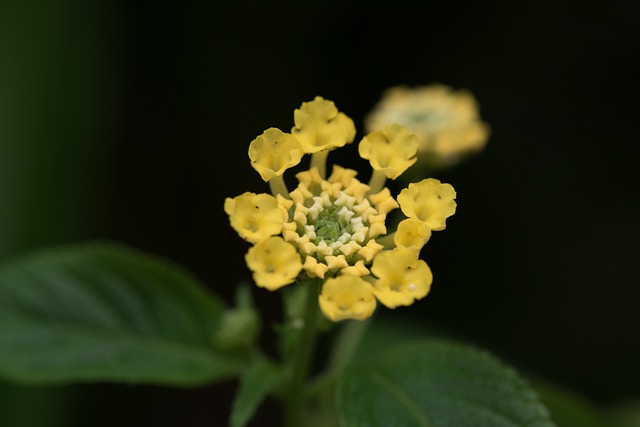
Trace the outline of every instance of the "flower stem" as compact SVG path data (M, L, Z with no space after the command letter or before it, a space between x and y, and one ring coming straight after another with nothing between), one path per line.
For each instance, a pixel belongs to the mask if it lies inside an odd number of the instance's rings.
M275 196L279 194L285 197L288 197L289 192L282 176L274 176L269 182L270 189L273 196Z
M368 194L373 194L377 193L382 190L387 179L386 175L380 171L374 170L371 177L368 185L372 188L369 190Z
M302 285L306 287L305 304L302 330L300 331L296 348L291 361L291 377L285 401L285 407L286 425L289 427L301 427L305 425L304 421L305 387L312 356L314 352L317 335L316 325L319 307L318 302L318 291L321 279L313 279Z
M363 321L352 320L344 325L334 345L327 367L322 374L313 380L308 388L308 393L310 397L324 391L338 380L346 367L351 361L355 352L371 321L371 317Z
M319 152L312 154L311 159L310 168L317 167L319 175L325 180L326 174L326 164L329 152L329 150L324 150Z
M395 243L394 240L396 232L397 231L392 231L392 232L382 237L376 238L376 243L381 244L384 248L385 249L391 249L395 247Z

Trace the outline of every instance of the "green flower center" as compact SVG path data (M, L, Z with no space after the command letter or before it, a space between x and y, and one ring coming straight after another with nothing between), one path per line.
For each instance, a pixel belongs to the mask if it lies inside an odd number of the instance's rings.
M426 126L433 131L439 130L451 121L448 111L422 111L420 112L407 112L404 118L404 122L409 126L422 125Z
M386 231L384 224L385 213L376 209L378 203L387 208L383 199L386 194L372 196L372 201L367 196L367 191L371 188L354 179L355 171L340 169L336 170L329 181L325 181L316 174L310 173L299 175L300 185L289 194L292 202L288 207L288 220L284 223L283 238L297 247L309 269L322 276L328 269L333 272L350 267L350 271L355 274L363 274L367 270L363 262L370 262L377 253L382 249L382 245L376 243L375 238ZM316 268L319 263L324 265Z
M343 217L339 215L335 206L331 206L321 212L313 223L314 227L315 227L316 237L313 241L316 245L324 240L328 244L334 243L345 233L350 233L351 229L349 222Z

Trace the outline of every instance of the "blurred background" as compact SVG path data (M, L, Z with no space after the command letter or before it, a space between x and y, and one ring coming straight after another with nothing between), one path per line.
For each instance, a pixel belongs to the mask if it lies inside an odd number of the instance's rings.
M363 1L185 2L3 0L0 4L0 256L4 259L38 248L97 239L114 240L170 259L195 273L212 290L230 302L237 282L250 277L243 259L247 246L230 227L222 206L225 198L247 191L262 192L269 189L248 163L247 144L268 127L291 128L294 108L318 95L330 99L357 123L356 143L363 135L363 120L388 86L439 83L470 90L479 102L481 118L493 128L486 150L468 161L435 177L454 185L458 193L458 210L444 231L435 234L422 253L436 276L430 297L397 313L420 325L435 325L486 348L527 374L551 380L606 408L640 396L639 279L638 106L640 66L640 5L631 1L586 2L367 2ZM226 425L235 383L185 390L156 387L102 384L31 388L0 382L0 426ZM267 326L280 315L276 295L256 290ZM252 425L273 425L273 409L267 402Z

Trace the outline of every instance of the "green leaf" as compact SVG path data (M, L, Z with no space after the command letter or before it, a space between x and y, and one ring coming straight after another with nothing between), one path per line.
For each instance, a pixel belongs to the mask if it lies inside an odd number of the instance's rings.
M379 358L368 364L353 363L338 384L337 395L338 413L344 427L395 427L553 427L546 409L539 401L536 394L513 370L486 352L466 345L434 339L422 339L401 344L386 351L380 351Z
M97 381L127 382L186 386L228 379L242 370L242 359L213 346L213 338L219 327L224 309L223 304L188 273L164 260L112 244L88 244L62 249L55 249L27 256L0 267L0 375L16 381L35 383L61 383Z
M608 411L608 413L616 422L615 426L622 427L640 427L640 397L630 397L622 401L615 403Z
M269 361L263 359L259 359L247 369L241 377L240 383L232 407L230 422L230 427L244 427L249 422L260 405L270 392L279 384L281 377L279 369Z
M466 338L458 336L455 332L410 315L406 315L396 312L381 312L376 314L371 320L371 324L358 346L356 356L353 360L360 364L364 361L368 363L379 358L380 355L379 348L390 348L406 342L418 339L425 339L444 338L464 342Z
M574 391L548 381L538 379L530 381L539 394L542 401L550 411L551 417L558 427L612 427L614 424L613 420L608 418L605 410Z

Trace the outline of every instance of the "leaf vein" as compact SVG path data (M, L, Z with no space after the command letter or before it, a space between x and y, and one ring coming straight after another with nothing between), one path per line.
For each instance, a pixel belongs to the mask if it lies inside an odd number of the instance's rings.
M372 381L380 385L396 398L410 413L422 427L432 427L432 424L418 405L404 389L394 383L392 379L378 371L375 371L370 374Z

